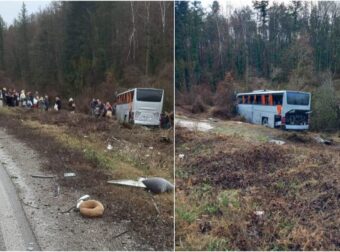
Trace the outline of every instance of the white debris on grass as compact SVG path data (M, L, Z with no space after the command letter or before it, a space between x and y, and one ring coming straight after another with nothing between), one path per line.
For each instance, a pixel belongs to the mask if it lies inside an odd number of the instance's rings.
M284 145L285 143L286 142L279 140L275 140L273 139L269 141L269 143L273 143L279 145Z
M255 211L255 215L260 216L262 216L264 213L264 211Z
M136 187L146 188L146 187L142 181L143 179L140 178L138 181L127 179L117 180L113 180L106 182L111 184L122 185Z
M178 155L179 159L182 159L180 160L184 159L184 156L186 155L182 154L180 154Z
M75 177L76 175L76 174L72 172L67 172L69 173L64 173L64 177Z
M112 150L113 148L114 147L110 144L108 144L107 148L108 150Z

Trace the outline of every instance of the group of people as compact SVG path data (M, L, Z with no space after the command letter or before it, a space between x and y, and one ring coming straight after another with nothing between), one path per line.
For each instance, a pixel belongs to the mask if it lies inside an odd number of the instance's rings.
M21 90L20 93L17 90L13 89L2 88L0 91L0 106L18 107L17 106L28 108L39 109L42 111L49 111L51 102L48 95L40 96L38 92L25 92L25 90ZM62 103L60 97L56 96L55 99L55 103L53 109L59 111L62 107ZM75 111L75 105L74 101L72 107Z
M39 109L42 111L48 111L52 109L59 111L62 109L62 102L60 97L56 96L53 108L49 105L51 104L50 99L48 95L40 96L38 92L25 92L25 90L21 90L20 93L14 89L10 89L2 88L0 91L0 106L18 107L17 106L33 109ZM92 116L97 118L102 117L111 117L115 112L115 106L112 106L108 100L105 104L99 99L93 98L90 104L90 112ZM160 124L161 128L171 128L171 116L167 115L163 113L160 119ZM73 98L69 98L68 103L68 110L74 113L76 109L76 105Z
M91 115L98 118L99 117L112 117L113 111L114 110L112 106L108 100L105 104L99 99L97 99L93 98L90 104L90 107Z

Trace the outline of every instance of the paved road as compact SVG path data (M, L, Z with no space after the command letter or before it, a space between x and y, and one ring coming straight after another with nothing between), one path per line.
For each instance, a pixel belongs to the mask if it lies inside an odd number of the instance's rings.
M6 170L7 161L9 158L2 150L3 146L0 138L0 250L40 250L30 226L28 222L22 206L17 194L16 190Z

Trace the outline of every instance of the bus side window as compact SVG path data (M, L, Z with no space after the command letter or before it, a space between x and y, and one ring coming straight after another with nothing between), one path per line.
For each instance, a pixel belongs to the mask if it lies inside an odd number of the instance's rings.
M273 106L274 105L273 102L273 95L269 95L269 105Z
M245 104L245 96L242 96L242 104Z
M265 97L265 95L261 95L261 104L264 105L266 104Z

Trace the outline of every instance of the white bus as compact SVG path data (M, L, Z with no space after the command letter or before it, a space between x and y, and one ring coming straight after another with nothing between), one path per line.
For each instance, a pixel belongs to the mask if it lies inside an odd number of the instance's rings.
M237 99L238 103L237 108L239 114L245 118L248 122L265 125L272 128L281 127L285 129L298 130L308 130L311 110L311 94L306 92L282 90L282 91L257 90L249 93L241 93L237 94Z
M164 90L160 89L148 88L134 88L122 93L117 95L116 113L116 117L119 122L134 123L134 124L147 125L153 126L160 125L160 116L163 108Z

